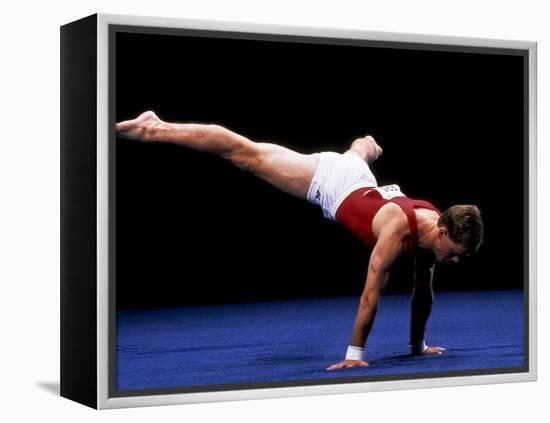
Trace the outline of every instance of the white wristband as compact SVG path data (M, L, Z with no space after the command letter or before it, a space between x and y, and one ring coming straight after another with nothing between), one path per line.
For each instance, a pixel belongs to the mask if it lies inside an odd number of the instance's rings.
M421 341L414 344L409 344L411 354L414 355L419 355L425 352L428 347L426 345L424 340Z
M359 347L355 346L349 345L347 349L345 360L360 360L362 361L364 357L364 348Z

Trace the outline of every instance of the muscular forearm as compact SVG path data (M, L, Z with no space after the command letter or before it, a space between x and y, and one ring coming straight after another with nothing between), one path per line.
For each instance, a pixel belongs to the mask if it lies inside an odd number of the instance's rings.
M379 293L372 292L363 295L361 298L356 317L352 334L351 345L359 347L364 347L365 344L372 327L376 313L379 297Z
M433 300L433 293L431 289L427 287L415 288L411 302L411 315L410 336L409 340L410 344L414 345L424 340L425 338L425 330L427 321L431 312Z

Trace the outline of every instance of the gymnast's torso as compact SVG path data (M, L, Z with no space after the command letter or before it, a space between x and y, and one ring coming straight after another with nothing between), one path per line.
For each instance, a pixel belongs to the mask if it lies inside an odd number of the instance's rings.
M342 202L336 212L336 219L340 222L359 238L362 242L371 247L375 246L380 231L380 227L389 216L395 213L403 212L407 218L409 226L409 232L404 250L410 253L415 252L418 243L417 214L426 212L442 214L437 208L427 201L413 199L405 196L397 185L388 185L379 187L365 187L352 191Z

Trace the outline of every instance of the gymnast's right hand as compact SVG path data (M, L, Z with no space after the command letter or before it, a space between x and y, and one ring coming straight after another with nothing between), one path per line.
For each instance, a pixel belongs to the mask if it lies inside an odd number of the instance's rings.
M330 366L325 370L330 371L343 369L357 367L366 367L370 364L369 363L363 360L355 360L347 359L335 364L334 364Z

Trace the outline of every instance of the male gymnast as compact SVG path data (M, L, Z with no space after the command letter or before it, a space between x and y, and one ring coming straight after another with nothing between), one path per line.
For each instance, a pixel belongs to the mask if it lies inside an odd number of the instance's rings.
M392 267L400 256L409 255L415 262L409 342L410 353L414 355L439 355L445 348L427 346L425 342L425 327L432 308L433 297L432 280L435 262L459 262L461 258L477 251L483 240L483 224L479 209L473 205L454 205L442 213L429 202L407 198L397 185L379 186L369 166L383 151L371 135L356 139L345 153L326 152L302 154L275 144L256 142L218 125L172 123L163 121L152 111L146 111L136 118L115 124L117 135L124 138L150 142L172 143L227 159L239 168L264 180L286 193L320 206L326 218L340 222L349 229L363 242L372 248L365 285L361 296L349 346L344 360L330 366L327 370L369 366L364 357L364 348L375 318L380 296L387 282Z

